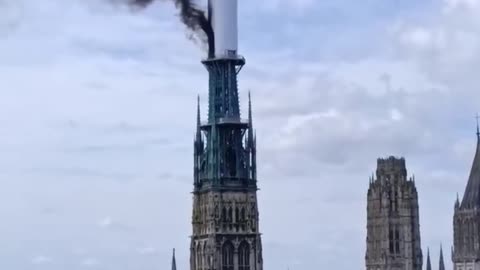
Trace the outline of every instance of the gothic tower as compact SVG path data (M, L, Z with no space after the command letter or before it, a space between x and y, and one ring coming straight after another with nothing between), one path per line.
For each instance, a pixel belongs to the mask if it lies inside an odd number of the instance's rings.
M216 30L215 43L215 54L202 62L209 73L208 118L206 122L200 120L200 105L197 112L197 127L194 142L194 180L192 221L193 233L191 239L190 270L262 270L263 266L261 236L259 232L259 216L257 200L256 139L254 134L251 103L249 94L248 120L241 119L237 83L237 77L246 60L237 54L234 40L226 50L222 48L228 45L230 40ZM210 0L209 8L212 12L214 26L218 26L219 22L236 18L236 0ZM229 36L237 29L233 28L225 34ZM222 18L221 10L230 15ZM225 28L222 24L219 31Z
M422 270L422 254L420 241L419 220L418 197L415 185L414 178L407 179L407 172L404 158L390 157L386 159L378 159L377 164L376 177L371 177L368 191L367 214L367 229L366 270Z
M477 126L477 144L476 151L465 192L461 204L458 198L455 203L453 223L454 231L454 246L452 252L452 260L454 264L454 270L480 270L480 205L480 133Z

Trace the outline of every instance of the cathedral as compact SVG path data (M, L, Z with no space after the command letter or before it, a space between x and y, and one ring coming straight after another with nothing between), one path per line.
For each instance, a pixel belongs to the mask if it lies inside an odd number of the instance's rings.
M461 203L458 198L455 203L453 223L454 227L454 244L452 252L452 258L454 265L454 270L480 270L480 133L477 125L477 144L476 151L465 191Z
M259 214L257 200L257 182L256 139L254 130L250 94L248 96L248 119L241 118L238 84L237 77L245 63L245 59L238 54L238 0L223 1L211 0L208 3L208 20L202 27L207 29L209 50L208 57L202 62L209 75L207 120L202 122L200 110L200 97L197 102L196 130L193 143L193 194L192 231L190 247L190 270L263 270L261 234L259 228Z
M231 31L222 36L222 27L217 28L216 47L215 53L202 62L208 72L209 77L207 121L202 122L200 115L200 102L198 102L196 122L196 131L193 146L194 172L192 226L192 232L190 250L190 270L262 270L263 266L261 235L259 231L259 216L257 200L257 186L256 139L254 131L250 93L248 105L248 117L245 121L241 116L237 76L245 63L245 59L237 54L236 45L231 36L236 30L235 19ZM220 14L216 16L215 10L232 9L228 14L236 14L236 5L223 6L224 2L215 2L213 16L219 20ZM233 20L229 17L224 19Z
M259 217L257 201L256 156L256 140L253 129L251 102L249 97L248 121L240 119L240 113L237 83L237 75L244 63L244 59L238 58L230 59L212 59L203 61L210 75L208 120L202 124L200 117L200 110L198 106L196 135L194 142L194 181L192 222L193 232L190 249L190 260L191 270L262 270L262 247L259 229Z
M386 159L378 159L376 174L370 178L369 187L367 195L367 229L365 261L367 270L421 270L423 261L421 245L418 198L414 177L407 179L407 172L404 158L390 157ZM454 205L453 226L453 236L452 258L454 270L480 270L480 132L477 124L477 146L466 188L461 202L458 196ZM438 269L445 270L445 265L442 247L440 249ZM430 252L428 250L426 261L426 269L431 270Z
M415 184L414 178L407 178L407 172L404 158L390 157L386 159L378 159L377 164L376 177L371 177L367 196L368 200L367 207L367 239L366 266L367 270L421 270L423 261L420 238L418 196Z
M263 270L262 244L259 226L259 215L257 195L257 177L256 138L253 126L252 105L249 93L247 120L241 117L240 103L237 77L245 63L245 59L237 54L237 0L225 1L209 0L208 30L210 28L208 59L201 61L208 72L209 79L208 96L208 108L206 121L201 120L200 98L197 105L196 128L193 143L193 188L192 231L190 247L190 270ZM390 157L377 159L376 173L370 178L367 196L367 227L365 265L367 270L422 270L424 259L421 246L418 194L415 183L415 177L408 177L405 158ZM456 201L453 220L454 228L454 245L452 249L452 258L455 270L480 270L480 133L477 126L477 149L463 199ZM439 262L439 270L445 270L443 251L440 247ZM426 257L426 269L431 270L430 251ZM175 250L172 259L172 270L176 270Z

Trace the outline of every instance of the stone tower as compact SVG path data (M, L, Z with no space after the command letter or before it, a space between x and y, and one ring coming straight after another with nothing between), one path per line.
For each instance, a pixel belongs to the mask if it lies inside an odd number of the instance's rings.
M197 110L197 125L194 143L194 182L192 223L193 233L191 238L190 255L190 270L262 270L263 266L261 236L259 230L259 215L257 198L256 149L256 140L253 128L251 101L249 96L248 119L243 121L240 114L239 93L237 86L237 76L245 63L245 59L237 54L236 50L219 51L202 62L209 73L208 118L204 123L200 118L200 105ZM227 2L221 1L212 2L219 5ZM215 16L215 6L211 7ZM218 34L214 40L218 41Z
M455 203L453 223L454 233L454 246L452 252L452 259L454 266L454 270L476 270L480 269L480 188L480 133L477 125L477 146L467 185L461 203L458 198Z
M366 265L366 270L421 270L423 261L420 241L418 197L415 185L414 178L407 179L407 172L404 158L390 157L386 159L378 159L377 164L376 177L371 177L368 191L367 214L367 234Z

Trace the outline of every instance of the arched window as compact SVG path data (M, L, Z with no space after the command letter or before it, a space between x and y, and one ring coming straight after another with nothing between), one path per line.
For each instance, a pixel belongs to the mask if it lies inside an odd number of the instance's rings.
M246 218L245 213L245 209L243 206L241 209L240 219L241 225L241 230L244 231L246 230L246 224L245 222Z
M240 245L238 252L239 266L239 270L250 270L250 248L248 243L244 242Z
M207 246L207 242L204 242L202 250L203 265L203 269L206 270L212 269L211 268L211 262L210 262L207 250L208 250Z
M394 252L394 234L392 229L390 229L389 232L389 248L390 254L393 254Z
M222 218L221 218L223 222L226 222L227 218L227 211L225 207L223 207L222 212Z
M400 233L398 228L396 228L395 231L395 253L398 254L400 253Z
M216 205L214 211L215 218L218 219L220 214L219 211L218 205Z
M228 146L226 153L227 164L229 169L229 176L234 177L236 176L236 156L234 148L232 146Z
M203 269L202 250L201 244L199 244L198 243L196 252L197 256L196 255L197 259L197 268L198 270L202 270Z
M228 211L228 216L227 221L229 222L233 222L233 213L232 208L229 208Z
M234 268L234 247L231 242L227 242L223 245L222 250L222 270L233 270Z

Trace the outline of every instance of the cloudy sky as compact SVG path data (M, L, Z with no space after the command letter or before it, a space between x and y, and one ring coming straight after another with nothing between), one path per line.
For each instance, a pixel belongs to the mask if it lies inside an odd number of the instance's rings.
M474 115L480 110L478 71L480 67L480 0L263 0L242 0L240 4L240 51L248 60L240 78L242 104L245 109L247 91L251 89L258 137L261 229L263 233L265 269L320 269L333 266L337 269L362 269L364 264L366 220L366 194L369 178L376 165L376 157L406 156L409 175L415 174L420 200L422 246L431 248L433 265L436 269L440 243L444 245L446 260L450 264L453 206L457 191L463 193L476 144ZM201 47L190 41L171 4L162 1L144 11L134 12L105 0L0 0L0 215L0 269L42 270L87 269L109 270L168 269L173 246L177 249L178 269L188 269L192 179L192 142L194 130L196 95L200 94L204 111L207 93L207 74L200 61L205 55Z

